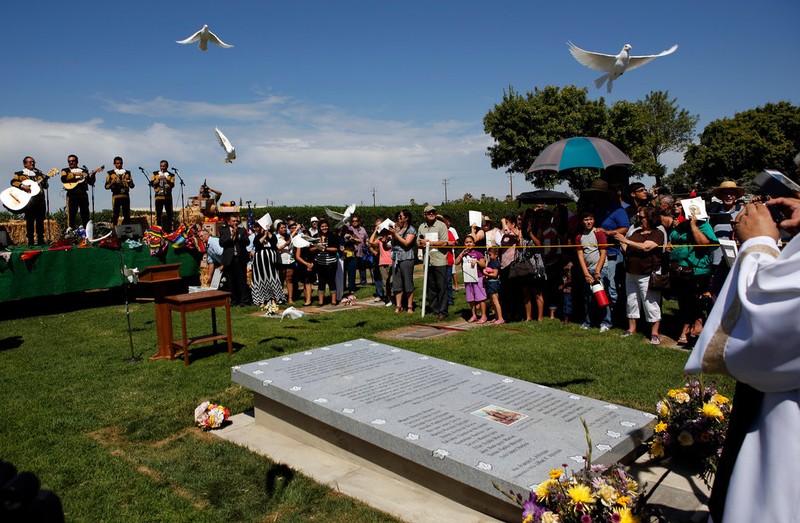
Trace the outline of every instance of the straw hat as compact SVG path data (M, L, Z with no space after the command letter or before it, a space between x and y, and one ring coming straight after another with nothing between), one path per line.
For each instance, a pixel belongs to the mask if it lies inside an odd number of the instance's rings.
M737 186L736 181L726 180L721 183L719 187L715 188L712 192L712 196L721 199L719 193L725 190L735 190L735 198L741 198L744 194L744 188Z

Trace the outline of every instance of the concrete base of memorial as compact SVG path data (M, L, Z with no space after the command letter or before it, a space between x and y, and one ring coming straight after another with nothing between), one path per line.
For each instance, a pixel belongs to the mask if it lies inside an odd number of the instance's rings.
M273 461L287 466L341 493L356 499L402 520L417 523L440 523L444 521L457 521L461 523L499 523L497 519L470 508L362 457L342 449L293 425L281 416L274 416L259 410L254 417L252 412L232 416L231 424L222 429L213 431L213 435L245 447L254 452L268 457ZM507 521L518 521L521 510L515 510Z

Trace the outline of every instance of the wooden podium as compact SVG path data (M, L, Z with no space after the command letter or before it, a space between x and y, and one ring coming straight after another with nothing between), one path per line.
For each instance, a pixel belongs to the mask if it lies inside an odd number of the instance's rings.
M173 357L171 348L172 332L171 312L164 298L169 294L170 282L181 281L179 270L181 263L150 266L139 273L139 282L149 284L154 296L158 347L158 352L148 359L153 360Z

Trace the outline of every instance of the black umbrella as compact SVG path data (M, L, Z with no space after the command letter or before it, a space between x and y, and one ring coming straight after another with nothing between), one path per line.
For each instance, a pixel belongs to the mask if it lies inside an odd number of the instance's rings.
M536 190L519 194L516 199L522 204L553 204L574 202L574 198L563 192L548 190Z

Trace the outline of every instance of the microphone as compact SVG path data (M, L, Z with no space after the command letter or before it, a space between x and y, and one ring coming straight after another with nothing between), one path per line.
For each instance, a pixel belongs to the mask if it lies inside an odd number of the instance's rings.
M147 175L147 172L142 168L144 167L139 166L139 170L144 174Z
M180 172L175 168L173 167L171 170L177 174Z

